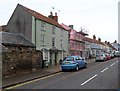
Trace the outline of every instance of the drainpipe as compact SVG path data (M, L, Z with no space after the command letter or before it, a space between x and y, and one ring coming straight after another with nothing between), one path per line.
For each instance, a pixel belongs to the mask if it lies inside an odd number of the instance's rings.
M35 19L35 47L36 45L36 17Z

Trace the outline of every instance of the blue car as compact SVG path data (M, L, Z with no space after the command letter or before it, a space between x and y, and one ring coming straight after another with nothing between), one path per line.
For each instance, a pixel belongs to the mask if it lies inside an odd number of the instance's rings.
M85 61L86 60L79 56L69 56L65 58L62 63L61 66L62 71L68 70L72 70L73 69L77 71L80 70L78 69L82 67L86 68L87 66L87 62Z

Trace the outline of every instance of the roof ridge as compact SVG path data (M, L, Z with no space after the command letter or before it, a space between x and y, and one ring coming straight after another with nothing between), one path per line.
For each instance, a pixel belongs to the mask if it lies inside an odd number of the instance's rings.
M17 4L24 8L27 12L38 19L39 19L46 22L56 26L65 30L67 30L59 24L59 23L52 19L51 19L44 15L36 11L24 6L20 4Z
M87 38L86 41L89 41L90 40L90 42L99 43L99 44L103 44L103 43L97 40L91 39L93 38L85 37ZM88 38L89 40L87 40Z

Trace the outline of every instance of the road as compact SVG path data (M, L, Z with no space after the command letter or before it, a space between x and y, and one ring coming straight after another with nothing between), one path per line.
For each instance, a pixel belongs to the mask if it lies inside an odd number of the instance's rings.
M87 68L85 69L80 69L79 71L75 71L61 72L56 74L41 78L31 81L13 86L7 89L118 89L118 58L115 58L104 62L95 62L89 63Z

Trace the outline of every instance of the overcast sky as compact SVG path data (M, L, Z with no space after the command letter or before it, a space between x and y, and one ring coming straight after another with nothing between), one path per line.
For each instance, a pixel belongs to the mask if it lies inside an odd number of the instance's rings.
M6 25L12 14L18 3L19 3L25 6L42 14L46 16L48 16L50 12L50 11L57 12L58 14L58 20L60 24L63 23L67 25L74 25L74 29L79 32L81 27L85 29L85 31L88 31L89 37L92 38L92 37L95 33L97 40L99 36L103 42L105 41L114 42L114 40L117 40L118 42L118 1L120 0L0 0L0 25ZM52 8L53 6L54 8L54 9Z

